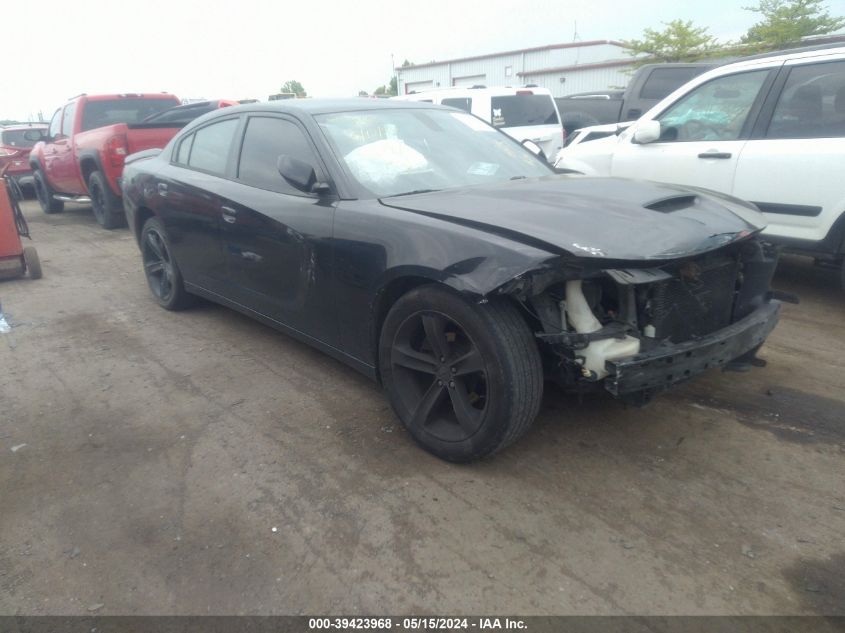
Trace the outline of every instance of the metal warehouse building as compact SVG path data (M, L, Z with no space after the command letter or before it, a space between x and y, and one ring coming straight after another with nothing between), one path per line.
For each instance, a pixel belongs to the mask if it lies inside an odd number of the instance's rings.
M550 45L396 68L399 95L432 89L456 86L468 87L473 85L498 86L516 86L532 84L547 88L557 97L577 93L625 86L630 78L628 70L634 61L626 53L623 44L613 40L594 40Z

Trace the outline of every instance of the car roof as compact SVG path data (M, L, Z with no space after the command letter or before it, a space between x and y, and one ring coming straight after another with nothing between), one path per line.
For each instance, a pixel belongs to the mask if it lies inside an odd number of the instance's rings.
M33 123L12 124L4 126L0 126L0 130L5 131L13 131L29 129L33 129L42 128L46 129L49 125L47 123L37 122L31 122Z
M215 111L214 114L225 115L241 112L272 112L314 115L343 112L429 108L449 110L445 107L423 102L374 99L348 98L350 99L292 99L245 104L223 108Z
M549 89L533 85L521 86L473 87L468 86L464 87L449 87L424 90L398 96L391 99L394 100L405 100L409 101L432 97L439 97L443 98L454 97L462 97L478 95L501 96L512 96L529 91L538 95L552 95Z

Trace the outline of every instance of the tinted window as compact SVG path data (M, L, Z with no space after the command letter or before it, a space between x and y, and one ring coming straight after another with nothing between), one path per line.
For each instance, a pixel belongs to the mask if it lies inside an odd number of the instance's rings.
M276 169L279 155L286 154L317 167L317 162L309 142L300 128L295 124L284 119L267 117L251 117L248 122L240 158L238 176L244 183L264 189L276 191L302 193L288 185Z
M176 155L175 162L187 166L194 135L192 134L180 141L178 150Z
M82 130L85 131L109 125L120 123L137 123L153 114L172 107L178 103L173 99L144 99L128 97L123 99L90 101L85 104L82 121Z
M845 61L814 64L792 68L775 109L767 135L768 138L810 138L841 137L845 136Z
M441 100L441 105L457 108L463 110L467 112L471 112L471 108L472 102L471 98L447 98Z
M550 95L527 95L517 95L493 97L491 101L492 111L491 122L496 127L514 127L553 124L558 124L559 120L555 109L553 100Z
M704 67L699 68L657 68L652 71L643 85L639 95L640 98L645 99L659 100L665 97L692 78L708 69Z
M62 127L62 135L70 137L73 133L74 124L75 120L76 101L65 106Z
M9 130L3 131L1 137L2 141L2 145L24 148L32 148L36 142L42 139L44 132L43 128L30 128L32 129Z
M200 129L195 132L188 164L192 167L220 174L225 173L228 154L239 119L228 119L223 121L209 125Z
M661 123L661 141L694 141L735 140L739 138L750 111L769 72L767 69L719 77L693 89L657 118Z

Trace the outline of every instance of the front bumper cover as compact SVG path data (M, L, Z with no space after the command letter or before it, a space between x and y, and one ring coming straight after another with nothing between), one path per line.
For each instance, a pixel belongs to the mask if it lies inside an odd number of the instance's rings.
M711 334L691 341L663 346L623 359L607 362L606 366L610 374L604 381L605 388L614 395L619 397L644 392L658 392L678 383L683 382L711 368L724 366L733 360L757 348L764 342L779 320L780 302L770 300L745 318Z

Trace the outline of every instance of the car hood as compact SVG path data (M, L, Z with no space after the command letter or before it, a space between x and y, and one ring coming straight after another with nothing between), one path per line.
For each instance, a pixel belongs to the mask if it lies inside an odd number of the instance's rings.
M390 207L433 217L500 235L559 254L568 254L583 258L634 261L673 259L703 253L762 230L766 224L764 217L754 205L722 194L701 189L617 178L596 178L576 176L551 176L417 194L382 198L381 203Z

